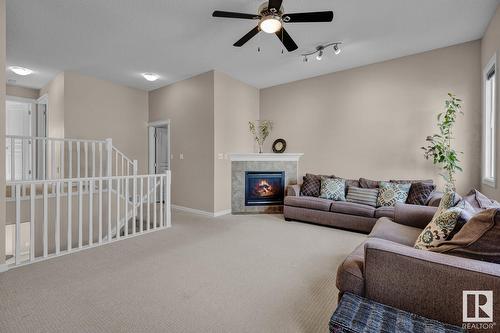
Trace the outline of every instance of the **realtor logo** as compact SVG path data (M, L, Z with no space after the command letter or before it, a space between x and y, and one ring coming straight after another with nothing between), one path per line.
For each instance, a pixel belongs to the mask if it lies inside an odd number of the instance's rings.
M463 291L463 323L493 323L493 291Z

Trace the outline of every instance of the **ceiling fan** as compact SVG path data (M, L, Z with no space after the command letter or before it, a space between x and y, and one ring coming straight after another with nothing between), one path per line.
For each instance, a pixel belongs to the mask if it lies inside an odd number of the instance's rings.
M258 10L258 15L223 11L214 11L212 15L214 17L229 18L259 20L258 25L234 44L235 47L241 47L247 42L261 31L271 34L274 33L278 37L289 52L296 50L298 46L287 32L283 26L286 23L326 22L331 22L333 19L333 12L331 11L296 13L285 14L282 5L283 0L270 0L261 5Z

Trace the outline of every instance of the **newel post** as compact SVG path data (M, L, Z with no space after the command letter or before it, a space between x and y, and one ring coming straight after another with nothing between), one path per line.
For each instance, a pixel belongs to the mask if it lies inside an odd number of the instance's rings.
M104 141L106 141L107 162L106 169L106 173L108 177L111 177L112 175L112 146L113 148L112 139L110 138L108 138Z
M171 227L171 171L166 169L165 173L166 177L165 178L165 190L164 203L165 207L164 211L165 217L164 215L165 225L167 228Z

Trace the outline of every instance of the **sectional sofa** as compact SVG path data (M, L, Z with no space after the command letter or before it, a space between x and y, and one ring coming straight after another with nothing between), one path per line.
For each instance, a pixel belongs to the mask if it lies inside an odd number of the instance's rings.
M472 290L480 290L493 291L493 319L498 322L500 315L500 265L485 261L488 252L483 249L479 251L480 256L473 256L474 252L478 253L478 249L471 245L455 255L415 249L413 246L422 229L430 222L433 216L432 210L415 209L415 207L397 207L405 204L397 204L396 211L405 213L396 214L394 219L382 218L377 221L367 240L356 248L338 268L336 284L341 296L345 292L353 293L387 305L429 318L456 325L462 326L463 321L462 314L463 307L462 303L463 291ZM500 210L497 210L494 220L495 225L489 228L487 243L497 242L500 235ZM495 255L498 259L498 252L490 251L490 255ZM496 332L498 327L493 327ZM483 330L489 332L494 330Z
M379 218L386 217L392 219L400 219L404 216L406 216L408 211L431 215L434 214L442 196L441 192L433 192L425 205L410 205L406 204L389 207L374 207L362 204L345 201L334 201L317 197L301 195L301 185L292 185L287 187L286 194L284 201L284 216L285 220L289 221L293 220L330 226L365 233L369 233L372 229Z

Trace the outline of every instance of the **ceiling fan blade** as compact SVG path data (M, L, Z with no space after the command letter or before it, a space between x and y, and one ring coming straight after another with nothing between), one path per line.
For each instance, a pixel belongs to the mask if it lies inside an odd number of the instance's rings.
M282 0L269 0L268 7L269 11L272 8L276 9L276 11L279 11L281 7L282 3Z
M257 34L260 30L258 26L257 26L249 32L234 44L232 45L236 47L241 47Z
M317 12L297 13L287 14L283 15L283 21L287 23L295 23L318 22L332 22L334 15L332 11L324 11L322 12Z
M214 17L230 18L243 19L260 19L260 15L249 14L243 13L232 12L222 11L214 11L212 15Z
M290 52L294 51L294 50L298 49L298 46L284 28L281 29L281 30L275 33L277 36L282 42L286 49Z

